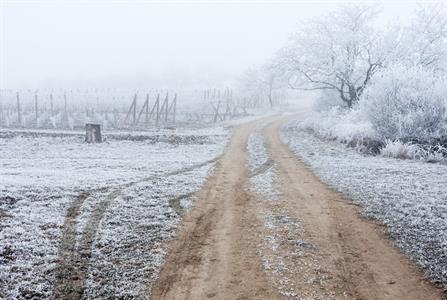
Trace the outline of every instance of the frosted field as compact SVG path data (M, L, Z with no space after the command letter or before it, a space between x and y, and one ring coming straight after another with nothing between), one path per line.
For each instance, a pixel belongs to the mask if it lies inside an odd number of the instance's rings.
M83 299L112 298L148 298L151 285L156 278L165 254L166 244L174 235L177 224L184 209L192 205L193 193L199 189L212 169L215 160L222 152L227 140L228 130L220 127L162 133L158 135L118 133L106 136L106 142L92 145L84 144L82 135L57 133L39 134L0 132L0 241L0 299L47 299L55 295L70 295L83 293Z
M298 121L291 121L282 128L282 138L290 147L324 182L330 185L335 189L345 194L362 207L362 212L365 217L375 219L386 225L389 235L397 246L417 263L433 281L438 283L447 290L447 165L434 164L418 161L393 159L376 156L366 156L346 147L340 143L320 140L313 135L298 129Z

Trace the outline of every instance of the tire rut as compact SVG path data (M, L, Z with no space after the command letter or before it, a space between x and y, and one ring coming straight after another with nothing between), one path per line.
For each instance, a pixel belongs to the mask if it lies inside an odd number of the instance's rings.
M191 171L216 162L218 157L213 159L158 176L150 176L143 179L120 185L114 189L106 188L100 188L82 192L72 202L67 211L63 226L61 240L59 246L58 265L56 269L56 273L54 287L54 299L78 300L82 298L85 287L85 280L87 275L89 264L93 249L92 246L101 221L105 213L113 200L120 196L123 190L143 182L153 180L163 176L173 176ZM79 234L76 229L76 225L83 205L92 194L99 192L106 192L110 191L105 198L101 200L95 207L90 216L83 232ZM180 195L178 198L185 197L189 195Z
M198 194L194 209L187 214L184 219L157 281L151 291L151 299L187 300L208 299L279 299L278 294L274 291L261 267L261 262L256 252L256 246L259 242L259 228L254 211L255 201L248 188L248 180L249 176L246 164L246 146L249 135L254 128L266 119L246 124L236 128L230 142L218 163L216 170ZM263 168L268 169L268 165Z
M441 291L425 280L420 270L406 257L393 247L383 231L383 226L379 226L373 222L361 218L359 214L359 207L353 205L339 193L334 191L326 185L315 175L304 164L280 139L279 134L281 125L287 120L283 118L271 124L264 129L269 155L275 162L278 172L280 188L284 198L284 207L292 216L301 221L305 230L305 239L311 241L318 251L318 260L322 270L326 275L326 289L333 291L336 299L375 299L379 300L390 299L442 299ZM298 286L304 282L297 281Z

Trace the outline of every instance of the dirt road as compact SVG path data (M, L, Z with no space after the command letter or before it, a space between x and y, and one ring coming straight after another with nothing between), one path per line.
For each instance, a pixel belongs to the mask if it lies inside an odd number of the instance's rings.
M185 217L176 239L171 246L171 251L151 292L151 299L352 299L442 299L441 292L423 279L420 271L391 245L380 226L358 217L358 208L323 184L279 139L279 128L284 118L268 118L236 128L227 149L217 164L216 171L199 193L195 208ZM253 189L247 167L247 138L263 122L268 124L263 131L268 153L274 164L280 197L276 202L268 201ZM285 264L281 269L268 268L259 247L274 234L279 242L269 253ZM267 212L269 216L279 217L283 220L292 220L298 230L263 225L263 217Z

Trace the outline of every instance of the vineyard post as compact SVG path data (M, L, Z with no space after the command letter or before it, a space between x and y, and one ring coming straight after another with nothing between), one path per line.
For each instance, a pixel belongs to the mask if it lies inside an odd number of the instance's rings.
M145 107L146 105L145 115L146 113L145 120L145 127L148 128L149 126L149 93L147 93L146 98Z
M160 104L159 106L160 98L160 94L157 94L156 107L156 127L160 126L159 125L160 119Z
M54 106L53 99L53 95L51 92L50 97L50 103L51 117L55 116L54 115Z
M135 94L134 99L133 114L133 124L135 127L136 121L136 108L137 94Z
M3 123L3 107L2 96L0 93L0 127Z
M124 121L126 124L128 120L131 114L132 114L133 120L132 124L135 125L136 123L136 108L137 94L135 94L134 98L127 114Z
M67 98L66 91L64 91L64 115L67 116Z
M173 104L173 122L175 125L176 120L176 116L177 100L177 94L175 94L173 102L171 105L172 106Z
M148 125L148 112L149 102L149 94L147 94L146 99L138 115L138 117L136 123L137 124L141 123L140 122L141 117L144 112L146 114L145 119L145 127L149 126Z
M36 91L35 96L35 118L36 128L38 125L38 96Z
M169 99L168 92L167 92L165 100L165 123L169 122L168 121L168 103Z
M64 110L63 123L65 123L61 126L65 127L69 127L68 124L69 124L68 119L67 102L67 95L65 90L64 93Z
M18 123L20 127L22 123L21 108L20 103L20 99L19 92L16 93L17 103L17 107L18 119Z

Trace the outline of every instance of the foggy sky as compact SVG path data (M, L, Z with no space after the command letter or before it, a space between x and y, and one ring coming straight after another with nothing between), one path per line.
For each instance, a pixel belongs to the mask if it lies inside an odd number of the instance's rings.
M277 49L283 45L300 20L326 12L336 6L336 1L126 1L103 0L99 1L20 1L0 0L0 88L79 87L105 86L116 87L129 87L151 85L185 85L197 83L210 84L229 81L249 67L265 62ZM383 4L385 20L394 20L399 17L406 18L413 5L404 0Z

